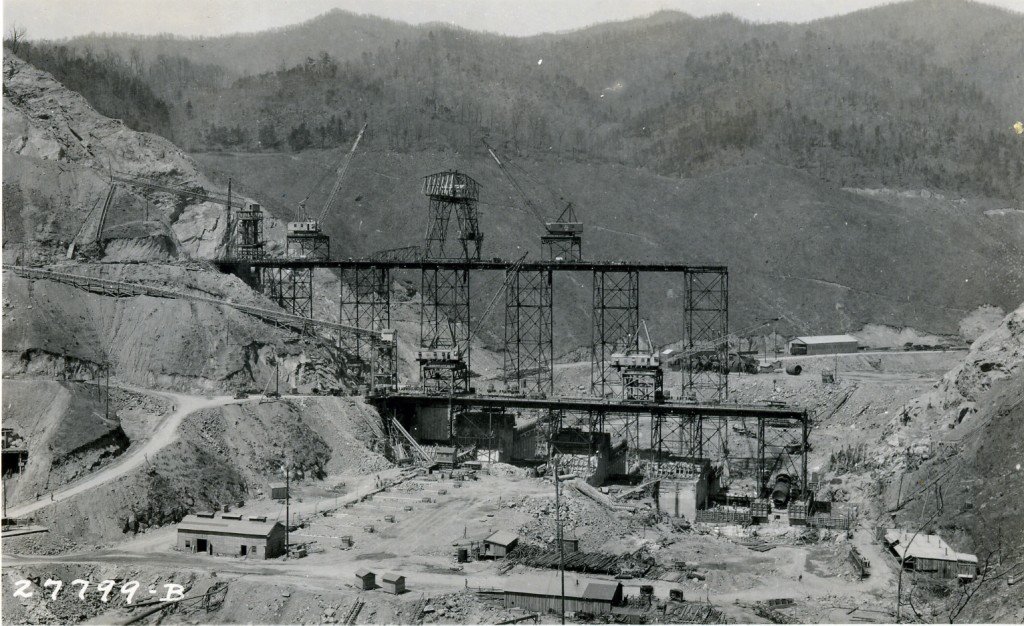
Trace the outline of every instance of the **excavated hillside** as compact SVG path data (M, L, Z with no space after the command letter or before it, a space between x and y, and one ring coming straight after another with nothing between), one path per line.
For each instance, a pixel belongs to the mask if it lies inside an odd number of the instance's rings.
M109 171L184 189L223 192L200 175L192 159L162 137L134 131L95 112L81 96L64 88L49 75L7 53L4 62L3 184L4 188L4 262L41 265L58 272L165 287L185 294L273 309L278 307L237 278L198 261L218 257L228 236L224 206L118 184L106 215L100 218L111 187ZM31 280L4 272L3 375L90 379L108 364L113 378L146 387L185 390L263 389L280 372L283 385L307 391L345 377L346 359L326 341L302 339L228 307L202 302L144 296L112 297L49 280ZM81 254L98 240L102 245L91 255ZM68 248L74 241L76 254L69 260Z
M269 483L282 480L281 467L286 454L290 457L296 486L380 471L391 464L375 451L381 436L376 413L359 399L316 397L262 403L255 401L221 404L189 414L177 429L177 439L147 457L138 469L35 511L33 518L51 530L44 537L32 536L5 541L5 549L13 553L59 553L123 541L132 535L176 522L189 512L217 510L269 494ZM129 396L118 403L124 406L124 429L152 429L152 422L167 418L151 406L147 418L130 411L139 398ZM38 474L26 474L27 479L36 479ZM132 446L141 446L141 440L132 442ZM134 447L123 450L129 455Z
M157 181L163 184L190 189L215 187L199 174L192 159L168 141L155 135L133 131L119 121L100 116L79 94L69 91L51 77L5 50L3 72L3 196L5 261L15 252L44 261L62 258L67 246L78 236L94 236L101 208L110 188L110 172ZM121 187L115 195L99 237L106 240L109 255L140 260L188 257L214 258L224 243L227 232L222 206L207 202L191 203L163 193L148 198L135 189Z
M938 532L957 549L978 555L982 573L971 588L923 596L930 610L941 619L971 622L1020 622L1024 617L1019 588L1006 584L1014 576L1018 582L1024 574L1024 436L1024 304L1004 318L1000 325L977 339L962 364L948 372L929 393L908 404L884 429L876 463L882 472L883 506L901 527ZM981 588L973 597L966 597L975 585Z
M269 483L280 479L283 457L292 457L295 480L319 484L328 478L377 472L390 464L375 452L381 435L378 415L359 400L321 396L260 403L256 394L275 388L307 394L330 387L348 391L350 359L337 345L337 337L297 333L235 306L281 311L277 304L235 276L221 273L208 261L220 255L228 235L223 206L119 185L102 220L99 214L111 188L108 170L174 187L224 193L199 174L192 159L163 138L133 131L96 113L81 97L8 52L3 63L3 256L5 264L27 265L61 274L42 277L5 266L3 274L3 418L29 450L26 464L4 487L9 509L17 517L31 516L50 533L5 541L6 551L57 553L120 542L132 534L180 520L186 513L212 509L267 495ZM314 315L336 321L338 278L322 271L318 276ZM84 283L86 279L128 282L163 291L120 293ZM231 399L240 389L253 393L252 400ZM270 221L267 230L278 232L281 225Z

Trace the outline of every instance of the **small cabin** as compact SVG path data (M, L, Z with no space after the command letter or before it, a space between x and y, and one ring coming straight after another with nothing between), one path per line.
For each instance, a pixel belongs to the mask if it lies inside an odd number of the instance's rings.
M514 550L518 542L518 536L510 531L503 530L496 532L489 536L484 541L484 551L483 556L495 558L502 558Z
M406 580L405 576L389 572L384 574L382 577L382 586L384 591L388 593L399 595L405 592L405 588Z
M288 498L288 487L286 483L280 482L282 483L271 483L270 485L271 499L278 500L283 500Z
M357 581L356 585L358 589L365 590L373 590L376 586L375 577L375 573L365 568L360 568L355 574Z

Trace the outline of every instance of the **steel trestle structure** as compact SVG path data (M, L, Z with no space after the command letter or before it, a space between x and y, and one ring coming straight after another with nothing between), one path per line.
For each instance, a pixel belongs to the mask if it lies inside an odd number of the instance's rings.
M591 356L591 394L601 397L616 393L613 385L619 378L611 364L610 356L613 351L626 348L639 327L639 271L626 266L621 269L611 270L594 270L593 275L593 310Z
M342 323L379 332L390 328L390 269L384 266L361 268L345 268L340 271L340 297L339 316ZM339 346L358 358L360 363L360 373L365 374L378 356L375 343L362 336L341 334L339 338Z
M553 338L552 273L551 269L529 270L513 269L513 276L508 277L506 292L504 338L504 376L506 383L514 382L519 391L528 394L542 394L549 395L553 393Z
M728 377L729 357L728 330L728 273L724 269L719 271L686 272L686 339L687 363L682 392L684 397L699 402L721 402L728 399Z

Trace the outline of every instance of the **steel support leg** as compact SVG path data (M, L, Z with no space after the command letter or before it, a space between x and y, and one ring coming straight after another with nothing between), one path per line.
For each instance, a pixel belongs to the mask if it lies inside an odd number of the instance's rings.
M553 345L552 270L516 270L507 283L505 317L504 371L506 383L514 382L520 391L529 394L551 395L553 391Z
M595 270L593 274L593 309L592 328L591 393L600 397L615 393L614 384L619 378L610 364L611 353L618 349L625 349L639 326L639 270L624 269L611 271Z

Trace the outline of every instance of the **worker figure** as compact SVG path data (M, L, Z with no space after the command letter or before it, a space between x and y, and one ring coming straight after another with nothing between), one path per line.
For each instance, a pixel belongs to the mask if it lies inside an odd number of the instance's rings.
M55 493L51 492L51 499L50 497L52 503L54 500L54 494Z

